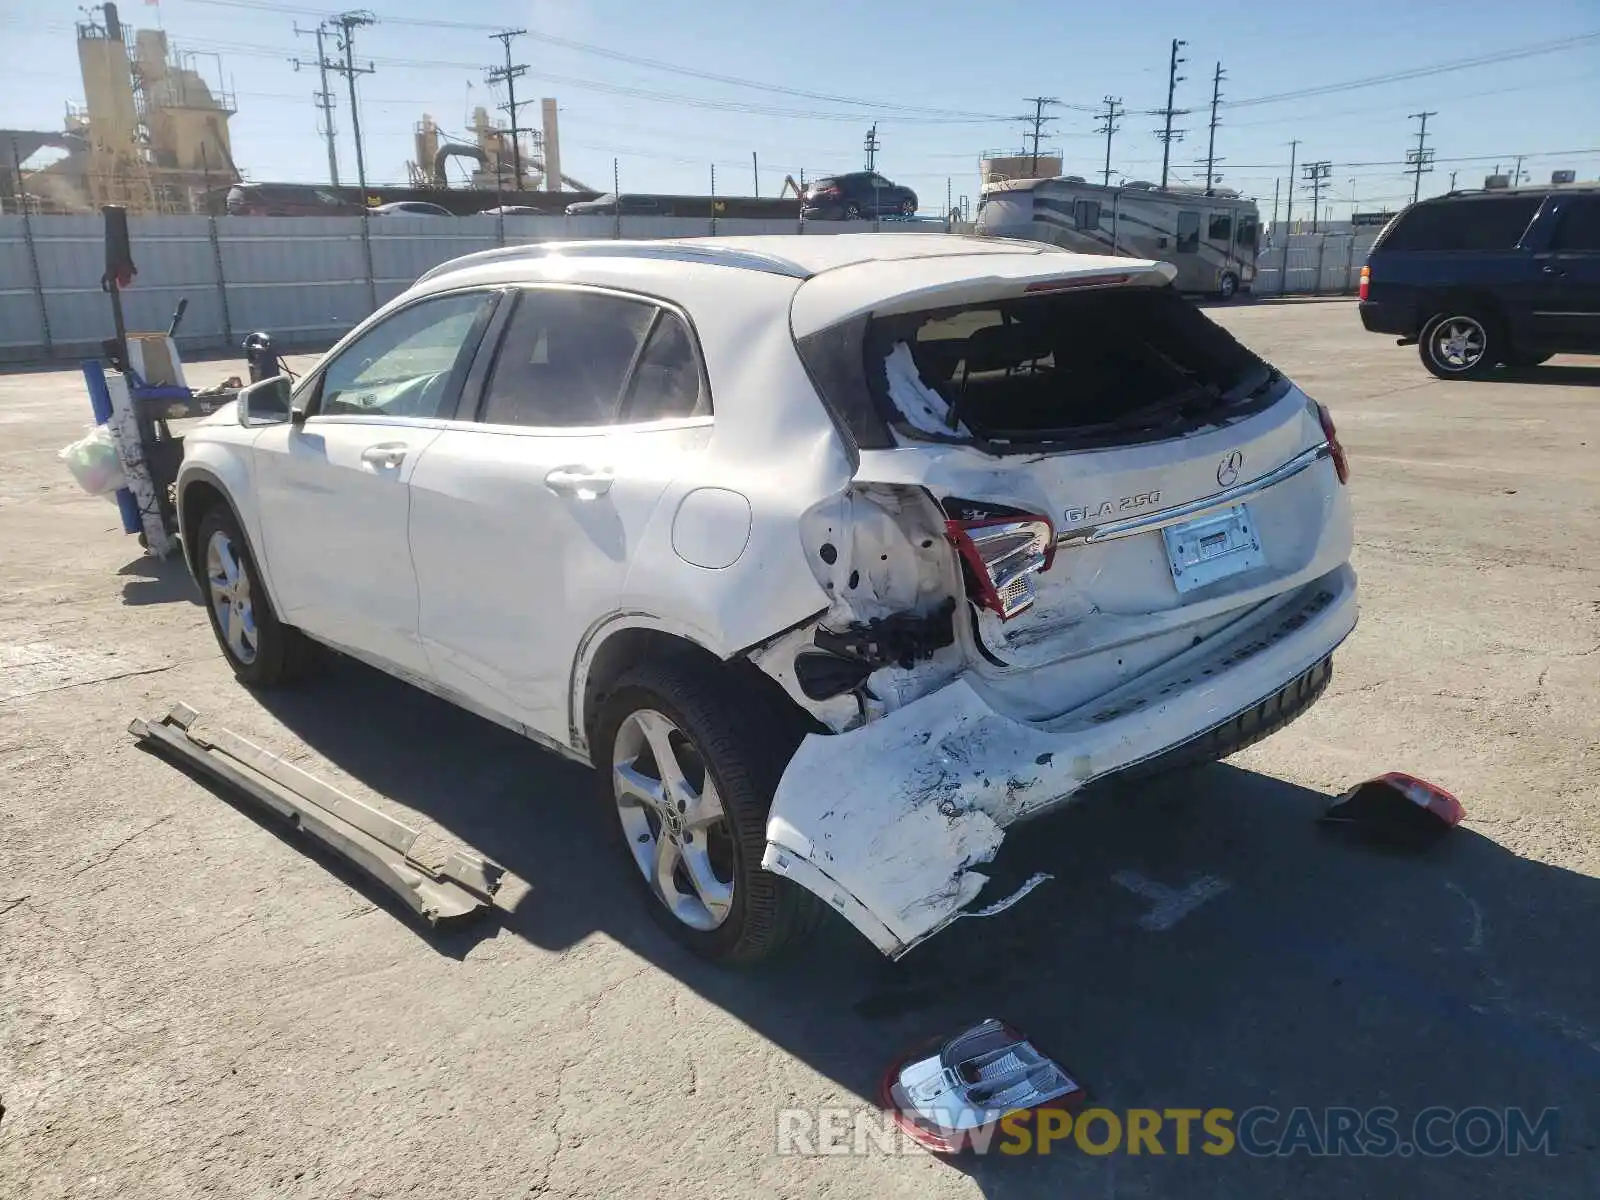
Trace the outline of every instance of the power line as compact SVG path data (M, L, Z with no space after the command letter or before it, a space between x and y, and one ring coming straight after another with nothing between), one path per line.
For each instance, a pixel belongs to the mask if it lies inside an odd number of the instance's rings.
M506 82L509 100L499 108L509 113L515 190L521 192L523 188L523 179L520 152L520 137L518 125L518 105L515 95L515 79L526 74L527 64L513 64L511 60L511 41L517 37L526 34L526 29L504 29L490 34L491 39L502 41L505 54L505 67L489 69L485 77L490 84Z
M1103 171L1103 185L1108 186L1111 174L1111 155L1113 135L1121 128L1116 119L1124 111L1121 98L1106 96L1104 100L1105 110L1100 119L1102 123L1094 130L1098 134L1104 134L1106 140L1105 147L1105 159Z
M1407 151L1406 164L1414 178L1412 202L1416 202L1420 194L1420 179L1422 174L1433 171L1434 152L1426 146L1427 124L1429 117L1438 115L1436 111L1425 111L1411 114L1409 118L1419 120L1418 144L1415 150Z
M1172 39L1169 63L1167 102L1163 110L1159 110L1159 115L1164 115L1164 126L1156 135L1163 144L1162 166L1160 187L1164 190L1167 186L1169 174L1170 147L1173 140L1182 140L1185 130L1172 128L1175 116L1187 115L1190 110L1176 110L1174 106L1176 84L1185 78L1178 75L1178 66L1187 60L1180 57L1179 50L1187 41Z

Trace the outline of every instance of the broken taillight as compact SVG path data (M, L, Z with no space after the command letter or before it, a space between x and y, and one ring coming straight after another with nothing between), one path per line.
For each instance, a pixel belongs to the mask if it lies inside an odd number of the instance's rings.
M1371 276L1370 265L1363 265L1360 271L1359 279L1358 300L1363 301L1368 301Z
M1053 560L1055 540L1052 524L1043 517L1024 515L946 520L947 534L968 567L977 592L976 601L1006 620L1023 613L1035 600L1035 576L1049 568Z
M1325 437L1329 445L1338 478L1342 484L1348 483L1349 471L1347 456L1338 437L1330 411L1324 404L1317 403L1316 408L1319 421Z
M1019 1031L992 1017L949 1038L932 1043L892 1065L880 1085L879 1101L898 1126L918 1143L938 1153L949 1154L987 1147L995 1125L1009 1116L1051 1109L1073 1111L1080 1107L1085 1093L1060 1065L1039 1050Z

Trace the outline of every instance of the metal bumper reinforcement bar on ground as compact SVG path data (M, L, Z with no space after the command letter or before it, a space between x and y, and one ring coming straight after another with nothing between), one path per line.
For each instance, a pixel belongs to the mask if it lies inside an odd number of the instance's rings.
M259 805L287 819L294 826L383 884L431 923L463 917L490 906L504 876L504 867L457 848L441 866L431 867L409 856L420 832L343 793L274 754L226 729L197 727L199 714L181 702L158 720L133 719L128 730L147 747L190 766Z

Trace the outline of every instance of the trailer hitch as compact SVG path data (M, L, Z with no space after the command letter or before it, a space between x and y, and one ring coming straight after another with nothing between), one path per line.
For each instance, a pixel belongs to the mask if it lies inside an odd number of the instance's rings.
M390 890L432 924L466 916L490 906L504 876L503 866L457 848L441 866L431 866L410 857L419 831L348 795L229 730L198 726L199 713L179 702L162 718L149 721L135 718L128 731L149 749L189 766L280 817Z

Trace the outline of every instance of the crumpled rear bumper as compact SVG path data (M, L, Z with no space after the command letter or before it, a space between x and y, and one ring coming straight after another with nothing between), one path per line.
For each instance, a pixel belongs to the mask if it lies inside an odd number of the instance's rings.
M870 724L843 734L807 736L780 780L770 812L763 866L818 894L890 957L898 957L963 914L988 880L979 868L993 858L1011 824L1062 804L1088 783L1173 749L1245 712L1330 655L1357 624L1356 578L1348 564L1240 620L1236 625L1096 701L1043 724L1018 721L994 710L967 676Z

